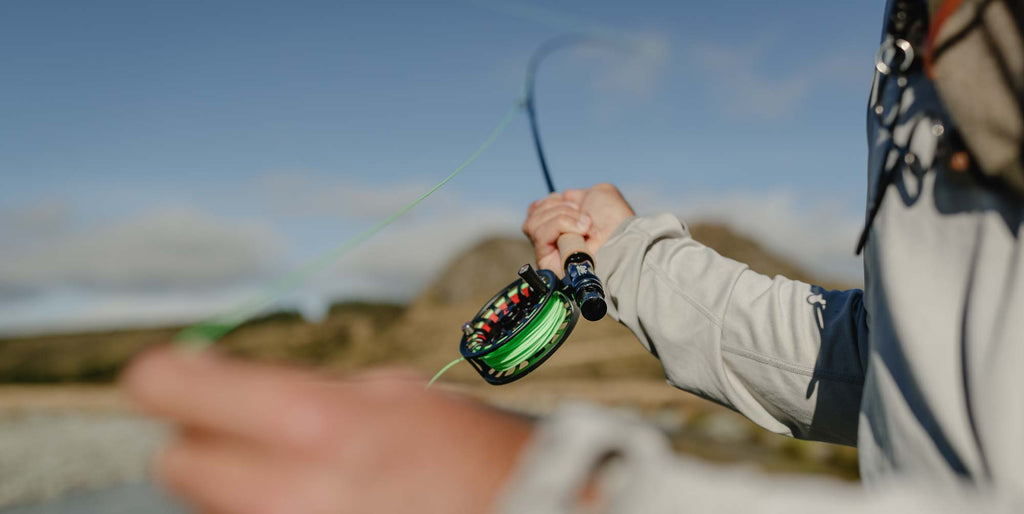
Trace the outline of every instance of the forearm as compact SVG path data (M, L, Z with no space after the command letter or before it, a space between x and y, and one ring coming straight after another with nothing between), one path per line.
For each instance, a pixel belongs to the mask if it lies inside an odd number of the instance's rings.
M597 254L597 266L608 293L610 314L631 329L648 349L662 360L670 384L732 407L765 428L782 434L854 444L862 374L860 344L865 335L859 291L828 291L781 277L769 278L750 271L746 265L724 257L691 238L685 227L672 215L637 217L626 221Z

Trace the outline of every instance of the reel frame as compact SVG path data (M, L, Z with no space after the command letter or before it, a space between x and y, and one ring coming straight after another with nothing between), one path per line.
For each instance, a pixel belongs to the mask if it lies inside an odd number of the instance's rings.
M487 382L493 385L501 385L513 382L529 374L551 357L570 335L578 320L580 313L570 287L549 270L537 270L537 275L542 278L547 289L543 295L537 295L536 290L522 278L517 279L493 296L477 313L472 320L463 326L464 333L459 346L461 354ZM567 314L565 319L552 338L539 350L511 369L503 371L496 370L483 360L488 355L512 341L514 337L535 321L544 307L553 302L562 302ZM561 293L559 297L554 296L556 292Z

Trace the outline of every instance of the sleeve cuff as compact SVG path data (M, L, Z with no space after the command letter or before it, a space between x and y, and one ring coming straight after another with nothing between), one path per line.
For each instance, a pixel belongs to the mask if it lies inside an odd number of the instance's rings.
M585 404L573 404L561 408L541 422L504 494L500 499L496 511L505 514L559 514L584 512L581 501L584 490L592 481L600 491L599 512L613 512L611 506L626 491L636 488L637 472L673 453L664 435L634 418Z

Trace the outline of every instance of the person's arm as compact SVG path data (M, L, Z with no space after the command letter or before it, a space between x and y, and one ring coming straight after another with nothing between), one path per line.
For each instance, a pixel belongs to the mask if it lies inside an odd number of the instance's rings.
M746 265L721 256L692 238L685 226L674 216L636 217L614 186L599 185L585 191L567 191L562 197L552 196L533 204L523 230L534 243L540 265L558 260L554 240L563 232L583 233L596 257L598 275L604 280L611 315L631 329L644 345L662 361L669 383L732 408L773 432L805 438L855 445L866 348L866 323L861 290L831 291L781 277L770 278L751 271Z
M625 221L596 255L599 276L605 281L611 315L632 330L646 348L659 357L671 384L731 407L770 431L803 438L856 445L856 430L863 379L867 330L861 290L831 291L779 276L770 278L750 270L745 264L723 257L692 238L684 224L670 214L651 217L635 217Z

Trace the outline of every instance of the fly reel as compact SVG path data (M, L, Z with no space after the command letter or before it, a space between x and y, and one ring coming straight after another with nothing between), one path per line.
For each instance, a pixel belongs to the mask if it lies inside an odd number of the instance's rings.
M595 271L594 261L581 234L563 233L556 241L566 278L560 281L554 273L548 270L535 271L528 263L519 270L520 278L495 295L463 328L460 350L463 359L471 363L484 380L493 385L507 384L521 378L536 369L552 355L569 336L580 315L591 321L597 321L605 315L607 310L603 286ZM540 63L551 51L587 40L576 37L557 39L541 47L531 58L527 73L524 104L540 166L550 194L556 191L547 166L539 135L534 104L535 76ZM431 383L453 364L456 360L436 375Z
M572 286L568 283L558 280L554 273L548 270L536 271L527 263L519 271L520 277L490 299L472 320L463 325L463 336L460 343L460 353L489 384L498 385L510 383L532 372L550 357L570 335L579 318L580 310L573 298Z

